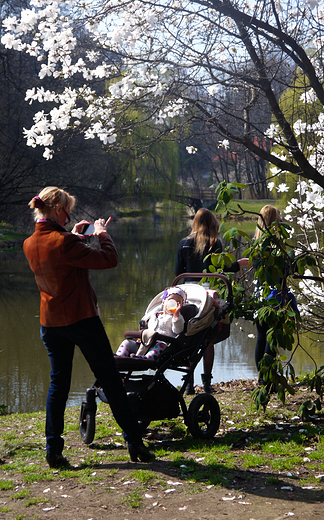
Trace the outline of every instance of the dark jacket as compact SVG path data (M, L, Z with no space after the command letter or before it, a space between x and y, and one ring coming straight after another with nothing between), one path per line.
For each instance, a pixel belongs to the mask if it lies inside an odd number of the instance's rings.
M40 291L41 300L40 305L40 324L47 327L66 326L86 318L100 315L96 296L89 277L89 269L107 269L115 267L118 262L117 250L110 236L104 233L99 236L100 250L89 247L77 236L69 232L56 222L48 221L44 222L37 222L34 234L25 240L23 248L31 269L34 273L36 282Z
M194 238L189 236L182 239L179 244L176 262L175 271L176 277L180 274L188 272L195 273L201 273L205 271L210 272L208 267L212 264L210 255L205 262L204 260L206 256L211 253L221 253L223 248L221 240L218 238L213 247L210 247L209 242L206 244L203 255L197 254L194 251ZM225 268L224 272L236 272L241 268L237 262L233 262L231 268ZM188 278L184 281L197 281L197 279L192 278Z
M197 273L201 273L211 265L211 260L210 256L204 263L204 258L210 253L218 253L222 252L222 244L219 238L211 249L208 241L206 245L204 250L203 255L197 254L194 251L194 237L186 237L181 240L179 244L176 262L175 270L175 274L178 275L186 272Z

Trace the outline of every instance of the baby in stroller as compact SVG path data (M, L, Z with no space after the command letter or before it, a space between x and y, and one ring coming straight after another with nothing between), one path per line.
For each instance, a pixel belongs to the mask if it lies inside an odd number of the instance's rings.
M220 410L217 401L211 394L203 393L197 394L188 407L183 396L188 382L211 341L217 344L230 336L230 323L229 312L233 304L232 283L222 274L210 273L209 277L219 279L226 284L227 292L226 300L218 298L216 291L207 292L203 286L191 283L176 285L184 275L176 277L171 287L158 293L149 304L140 323L140 331L125 331L124 336L132 343L127 343L136 355L141 344L149 350L158 342L165 342L169 347L163 346L160 356L157 360L138 356L130 357L128 352L115 357L116 366L119 371L132 408L143 428L147 427L151 421L177 418L181 412L190 432L195 438L212 439L220 426ZM87 445L93 441L95 430L96 396L104 402L109 403L98 380L92 387L87 390L86 399L82 404L79 421L79 428L82 440ZM175 386L166 378L170 371L181 374L182 385L180 389ZM163 322L163 317L172 331L164 329L162 333L144 328L148 322L151 328ZM205 273L190 273L191 277L204 278ZM173 318L172 308L179 320ZM172 330L174 326L180 327Z
M162 299L162 311L157 312L150 317L146 324L149 331L163 334L170 337L175 337L184 330L184 319L180 311L187 298L185 291L181 287L174 286L165 289ZM130 339L125 339L118 348L116 355L121 357L134 356L144 356L148 359L157 360L169 344L159 340L151 346L144 345L140 340Z

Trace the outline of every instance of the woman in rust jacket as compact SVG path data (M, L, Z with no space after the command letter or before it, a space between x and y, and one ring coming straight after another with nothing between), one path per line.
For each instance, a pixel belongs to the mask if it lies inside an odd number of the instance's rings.
M89 278L89 269L109 269L117 266L118 258L116 248L106 229L108 223L101 218L94 223L94 235L99 238L100 249L91 248L84 243L81 231L86 221L82 221L75 225L71 233L63 227L70 221L69 214L75 205L75 198L63 190L56 187L47 187L29 202L29 206L34 210L35 232L24 243L24 251L40 291L40 314L41 336L48 353L51 365L51 380L46 403L46 459L51 468L67 465L67 461L62 454L64 443L62 436L64 425L64 413L70 387L74 349L77 344L94 374L100 382L117 422L124 432L131 459L135 462L138 458L143 462L147 462L154 457L143 444L139 427L136 419L131 411L121 379L116 367L110 343L99 316L99 310L95 293Z

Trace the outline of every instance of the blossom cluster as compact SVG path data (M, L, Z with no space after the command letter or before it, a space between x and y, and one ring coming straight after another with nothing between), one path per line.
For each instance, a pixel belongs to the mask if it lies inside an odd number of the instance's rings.
M218 109L222 109L226 95L235 95L240 91L246 96L247 80L250 75L251 61L235 19L217 12L215 4L191 0L165 0L161 3L142 0L96 0L92 3L81 0L30 0L29 7L21 10L20 15L8 16L3 22L4 33L0 41L5 48L27 53L39 63L39 82L37 86L30 85L26 93L26 102L37 105L32 127L23 131L28 147L44 147L44 158L51 159L54 153L56 136L69 132L83 133L85 139L99 139L105 147L113 145L124 131L123 122L127 115L141 107L144 119L165 133L175 131L178 120L187 116L194 119L198 104L204 106L205 122L215 121ZM321 85L324 80L324 68L322 59L324 15L323 3L319 0L275 0L275 13L270 2L235 0L235 8L255 20L259 17L263 26L280 27L304 49L312 49L310 63ZM321 237L316 226L324 220L324 190L311 181L303 180L297 183L296 195L290 199L284 212L286 219L296 223L305 235L304 246L312 252L321 252ZM324 109L319 102L315 88L306 82L299 102L317 107L316 115L308 120L298 117L293 123L294 136L309 165L324 177ZM276 164L293 161L291 147L283 128L273 121L266 130L262 127L263 136L273 144L272 156ZM249 37L257 49L268 50L272 61L278 50L272 34L268 39L253 29L252 24ZM278 177L278 182L269 181L268 188L281 195L289 192L285 169L273 164L270 171L272 177ZM324 303L324 294L320 285L314 282L314 287L308 284L316 296L316 302ZM228 151L231 144L225 131L217 145ZM189 154L199 153L195 146L186 146ZM322 259L318 255L317 268L322 275ZM99 83L106 86L100 90L96 87ZM41 86L45 80L50 89ZM82 38L86 38L86 45L82 46Z
M218 70L222 63L222 82L230 78L232 61L242 56L240 38L235 39L235 25L229 17L220 23L213 7L189 0L166 0L161 4L137 0L131 2L120 0L98 0L90 4L80 0L69 0L63 3L58 0L30 0L30 8L21 9L20 17L10 16L2 22L5 32L0 41L7 48L25 52L35 57L40 64L39 75L40 81L49 78L57 81L55 92L44 92L31 86L26 96L29 103L34 102L56 104L58 108L36 113L33 128L25 132L28 146L44 146L46 157L52 157L47 146L52 146L57 132L63 129L78 127L80 133L83 120L85 138L97 137L105 144L113 143L119 132L116 122L116 100L126 104L132 100L148 99L146 107L151 109L152 122L158 125L165 124L167 120L183 115L187 103L178 91L174 96L170 87L183 79L185 85L199 83L210 103L216 106L220 101L222 89L212 69ZM291 0L279 0L277 4L278 14L286 29L294 32ZM307 10L322 21L323 13L320 3L315 0L301 0L305 21ZM257 1L238 0L237 7L257 16L262 8ZM91 50L86 49L80 58L76 52L85 32L91 44ZM94 85L99 80L109 81L109 86L104 95L97 95ZM311 41L320 47L321 43L320 34L314 38L304 31L303 36L305 44ZM265 134L269 139L281 135L273 124ZM77 89L72 87L74 75L84 80L84 87ZM89 86L92 91L91 99L87 100L84 94ZM314 97L314 93L310 88L306 95L308 102ZM303 131L303 124L296 123L296 132ZM70 85L61 92L61 85Z

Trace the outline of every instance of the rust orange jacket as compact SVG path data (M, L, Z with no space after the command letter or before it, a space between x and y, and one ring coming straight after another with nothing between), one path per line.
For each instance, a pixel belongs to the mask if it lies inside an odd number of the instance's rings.
M118 262L117 250L110 236L104 233L99 236L100 249L90 248L77 236L69 232L55 221L36 222L35 233L25 240L23 248L31 269L34 273L36 282L40 291L40 324L47 327L66 326L86 318L100 315L96 296L89 277L89 269L107 269L115 267Z

